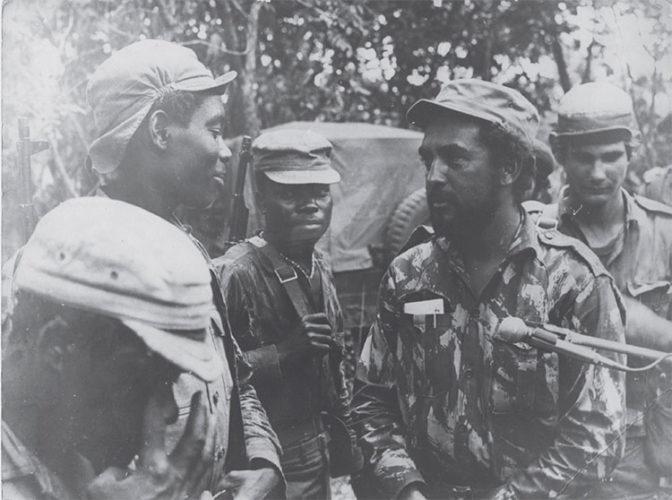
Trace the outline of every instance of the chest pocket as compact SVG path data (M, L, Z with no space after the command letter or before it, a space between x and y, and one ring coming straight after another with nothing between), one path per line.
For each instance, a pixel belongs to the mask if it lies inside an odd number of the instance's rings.
M422 374L419 379L423 381L422 387L415 388L423 395L435 395L446 392L455 376L451 371L454 349L451 330L451 317L448 310L448 305L443 298L434 294L424 293L420 295L405 298L403 309L405 329L411 337L413 348L414 356Z
M558 356L554 353L543 353L532 347L522 343L511 344L495 339L493 343L492 374L490 392L490 404L493 414L508 414L512 413L544 419L557 420L558 412Z

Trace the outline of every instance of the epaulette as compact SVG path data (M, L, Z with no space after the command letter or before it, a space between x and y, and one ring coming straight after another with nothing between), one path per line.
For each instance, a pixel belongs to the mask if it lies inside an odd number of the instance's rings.
M672 206L667 205L661 202L644 197L639 195L634 197L635 202L642 208L647 211L665 215L672 216Z
M224 266L230 265L250 251L250 245L246 241L242 241L237 243L232 246L222 255L213 260L217 268L226 267Z
M537 231L539 242L550 247L561 248L570 248L588 265L591 271L595 276L608 274L602 263L597 256L586 244L575 238L567 235L555 229L546 229L541 228Z
M537 227L544 229L553 229L557 228L559 221L557 204L545 204L536 200L529 200L522 202L521 206L529 215Z
M426 242L432 239L435 233L432 227L428 225L421 225L416 227L409 238L406 242L401 248L397 254L398 256L411 248Z
M530 214L537 213L542 213L545 209L546 205L540 201L534 200L527 200L522 202L522 206L525 211Z

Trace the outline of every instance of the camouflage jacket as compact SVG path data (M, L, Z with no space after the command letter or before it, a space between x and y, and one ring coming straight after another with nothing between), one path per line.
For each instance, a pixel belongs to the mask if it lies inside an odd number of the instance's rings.
M623 450L624 402L624 380L621 373L539 351L522 343L508 344L493 337L501 318L514 315L528 322L546 322L570 328L581 333L622 342L624 338L624 310L612 280L595 256L582 244L555 231L539 231L526 215L507 255L479 298L471 291L460 256L444 238L434 238L404 252L392 262L381 284L378 315L365 344L358 369L359 388L353 402L353 419L365 457L365 481L376 484L380 495L391 498L410 482L424 482L430 490L438 484L488 488L517 497L577 496L613 470Z
M349 417L350 396L342 360L332 367L332 360L326 355L320 362L299 364L281 369L276 345L297 331L300 325L300 319L287 293L276 275L272 264L259 248L267 244L261 237L256 237L233 247L222 257L215 260L233 332L244 353L244 358L254 371L252 381L275 429L282 434L282 427L318 415L323 411L328 411L347 421ZM314 300L315 310L324 311L332 325L334 338L343 347L344 341L343 316L334 285L334 280L327 262L320 252L314 251L313 264L320 288ZM301 288L310 297L309 285L303 274L297 273Z

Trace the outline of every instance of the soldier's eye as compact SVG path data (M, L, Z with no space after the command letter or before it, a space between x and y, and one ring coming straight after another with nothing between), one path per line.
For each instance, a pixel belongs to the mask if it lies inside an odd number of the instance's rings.
M617 161L623 156L623 152L611 152L604 155L604 161L610 163L616 162Z
M447 162L450 167L454 169L459 170L464 168L468 165L467 164L466 160L463 158L452 158Z

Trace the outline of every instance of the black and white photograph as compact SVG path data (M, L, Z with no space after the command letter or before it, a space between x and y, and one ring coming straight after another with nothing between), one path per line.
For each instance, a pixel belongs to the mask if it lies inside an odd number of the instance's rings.
M498 500L535 499L672 500L672 2L668 0L3 0L0 67L1 179L1 495L6 500Z

